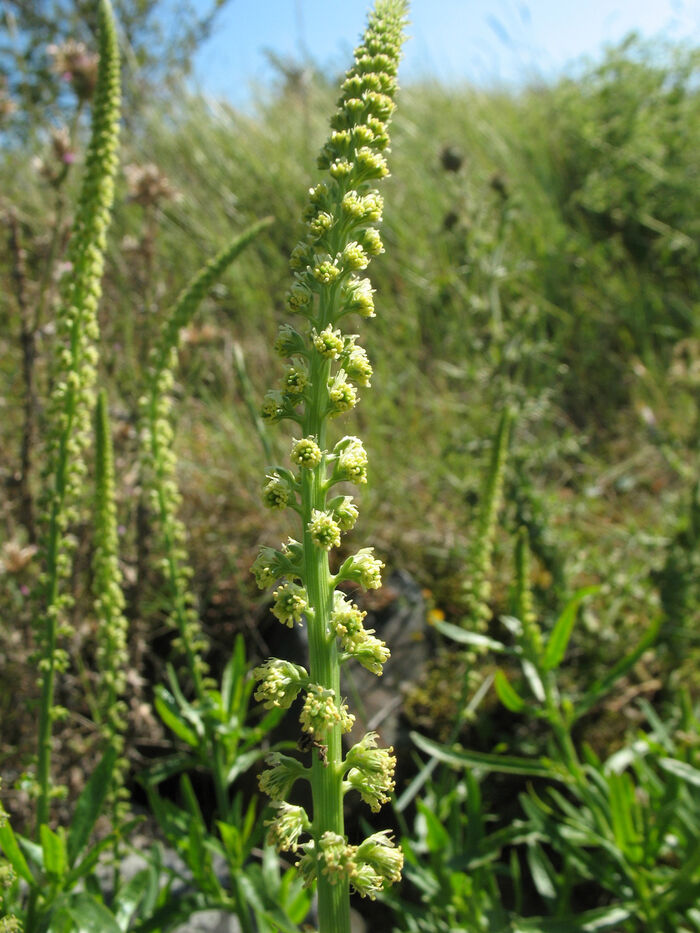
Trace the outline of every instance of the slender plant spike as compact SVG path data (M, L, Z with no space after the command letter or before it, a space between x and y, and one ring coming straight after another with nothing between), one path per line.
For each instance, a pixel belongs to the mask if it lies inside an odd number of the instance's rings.
M37 620L38 647L41 695L37 773L37 829L49 819L52 723L62 713L54 704L55 676L66 668L67 656L58 644L68 631L65 614L70 602L69 594L62 592L62 582L70 571L72 548L67 531L75 516L85 469L84 454L92 435L91 426L96 375L98 326L97 313L117 162L120 104L119 57L114 20L109 0L99 0L99 40L100 62L93 112L91 137L86 157L80 195L68 251L72 268L57 316L53 389L49 407L49 433L46 456L43 547L45 566L42 582L45 608Z
M531 559L528 532L522 525L518 530L515 549L515 607L516 615L522 625L523 640L528 659L532 661L539 660L542 654L542 636L534 609L532 592L530 584Z
M319 166L328 177L310 190L306 234L291 256L295 279L288 296L288 306L303 323L299 330L285 323L275 344L279 355L291 361L279 388L266 394L262 412L265 422L292 421L301 433L291 446L292 470L276 466L267 477L262 499L268 508L295 510L301 520L301 542L291 539L280 550L263 547L252 569L261 589L281 580L274 592L273 614L288 627L305 622L308 628L309 670L281 659L270 659L253 672L259 683L255 697L270 707L288 708L300 692L305 696L299 722L314 747L311 769L286 756L273 755L260 786L271 795L278 814L270 823L269 840L281 850L302 851L298 866L308 884L317 879L320 933L349 933L349 889L369 898L400 877L403 857L386 832L375 833L358 845L350 845L344 831L343 796L354 789L374 811L387 801L393 788L394 760L391 749L378 749L375 734L369 733L343 757L342 736L354 722L340 690L340 666L352 657L377 675L390 654L384 643L363 627L364 614L337 586L350 580L366 589L380 588L382 563L369 548L362 548L332 573L328 555L354 525L359 513L350 495L329 495L338 482L361 484L367 481L367 456L359 437L347 436L330 446L327 422L356 406L359 388L369 387L372 367L356 336L339 328L352 313L366 319L375 316L371 281L359 275L383 248L377 228L384 203L374 184L388 174L386 152L407 6L400 0L378 0L345 82L330 136L319 157ZM284 799L297 779L311 780L313 819L300 807L291 805Z
M173 448L174 436L172 424L172 390L178 350L183 329L188 325L207 293L234 260L273 219L265 218L255 223L238 236L200 270L182 291L168 315L160 338L151 352L146 391L140 401L140 458L144 482L156 520L162 556L161 567L169 589L170 622L178 633L174 646L184 658L198 699L204 699L208 669L204 658L208 645L196 611L189 583L192 572L187 560L185 527L177 515L181 500L176 478L176 456Z
M106 393L103 389L98 396L95 423L95 552L93 564L93 588L97 621L97 668L99 676L96 717L105 743L117 751L119 758L113 773L112 804L114 828L123 821L127 809L123 784L128 762L123 758L127 708L124 699L129 658L127 642L128 624L123 612L125 603L122 588L122 577L118 560L118 541L115 500L114 462Z
M513 412L507 407L502 413L494 440L489 466L480 498L476 534L470 553L467 569L468 578L465 585L465 597L467 612L465 623L476 631L484 632L491 614L488 602L491 594L490 576L496 520L502 504L504 475L511 427L513 419Z

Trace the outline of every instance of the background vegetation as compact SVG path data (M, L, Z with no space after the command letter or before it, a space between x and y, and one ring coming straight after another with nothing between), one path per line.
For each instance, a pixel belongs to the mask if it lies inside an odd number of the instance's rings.
M517 410L505 479L505 502L496 528L489 634L505 638L501 617L513 612L511 544L518 527L527 527L533 554L529 580L545 632L577 589L594 584L559 677L575 695L634 647L653 620L660 620L660 638L575 728L602 758L620 748L649 715L643 699L674 729L698 698L698 624L700 620L700 507L698 496L700 365L700 100L697 50L645 43L633 36L580 78L510 93L423 84L403 87L394 127L383 234L387 252L372 268L379 315L366 340L375 371L372 405L356 413L372 467L360 531L392 569L406 571L423 589L429 661L403 684L403 713L409 726L445 739L458 711L464 659L430 624L443 620L458 623L465 617L465 571L498 412L508 403ZM271 430L261 436L254 413L278 364L271 350L289 282L288 261L334 99L333 80L292 70L247 113L187 94L181 84L128 114L101 312L102 348L115 440L121 556L130 622L129 749L135 769L158 754L164 739L150 705L169 642L158 576L149 563L150 526L138 483L136 421L147 353L174 298L198 267L255 219L271 214L275 220L222 279L186 332L176 385L178 473L195 588L217 676L238 632L245 634L250 658L267 655L266 613L248 570L260 544L272 536L259 499L261 460L280 460L286 441ZM35 581L34 523L54 308L86 129L80 89L61 87L37 41L36 94L5 60L8 82L1 94L0 203L5 233L0 244L0 508L4 530L0 584L0 718L4 802L20 828L30 806L20 778L34 744L29 590ZM80 792L97 735L75 700L79 686L94 679L95 630L88 604L92 538L87 522L74 530L78 540L73 661L61 701L71 709L58 755L71 795ZM485 700L459 733L464 747L532 754L544 740L515 709L503 710L493 697ZM484 811L497 810L524 778L483 786ZM542 909L536 884L524 911ZM483 655L477 662L487 674L494 659Z

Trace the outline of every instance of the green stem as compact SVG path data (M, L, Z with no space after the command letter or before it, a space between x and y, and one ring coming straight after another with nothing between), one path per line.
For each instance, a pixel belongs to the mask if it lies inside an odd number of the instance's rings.
M304 530L303 539L306 589L311 610L309 614L309 671L312 682L332 691L340 704L340 667L335 639L328 636L333 599L333 589L327 552L315 546L308 529L313 509L323 510L327 502L324 488L325 468L323 461L316 469L303 472L301 501ZM342 781L342 742L340 726L336 725L328 731L325 737L327 748L325 764L316 753L312 763L313 832L317 846L325 831L344 836ZM349 883L346 879L333 884L320 872L317 887L319 906L319 933L350 933L349 895ZM321 450L325 445L325 411L328 401L327 385L331 362L315 357L311 369L312 396L308 405L305 422L305 436L317 436Z

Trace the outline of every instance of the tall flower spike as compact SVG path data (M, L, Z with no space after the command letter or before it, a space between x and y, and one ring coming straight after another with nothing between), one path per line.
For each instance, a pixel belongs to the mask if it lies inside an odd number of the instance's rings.
M171 423L172 391L178 349L183 330L189 324L205 296L236 258L271 221L264 219L253 224L224 248L199 271L182 291L167 316L165 325L151 353L146 390L140 401L140 463L143 487L148 496L151 510L155 516L159 547L163 557L162 564L171 608L169 622L178 633L174 645L183 659L198 698L203 698L208 670L204 657L208 644L201 627L190 586L191 570L187 562L185 549L186 533L178 512L181 499L177 483L173 428ZM267 504L277 507L271 492Z
M296 471L284 488L272 477L265 488L265 503L274 508L290 507L299 513L303 535L292 571L285 569L285 557L272 549L263 549L253 568L259 586L266 587L283 575L297 582L284 584L276 591L273 612L287 625L304 619L308 628L309 677L300 718L302 731L313 737L311 776L314 821L306 828L313 838L299 843L295 824L292 841L305 852L297 865L307 881L318 878L319 933L349 933L349 890L373 897L388 880L396 880L398 869L384 867L378 859L354 858L361 848L348 845L344 831L342 794L356 788L374 810L389 798L393 771L391 753L377 750L370 736L364 758L358 753L343 767L341 736L353 724L340 690L340 665L351 656L378 675L389 653L385 645L362 627L363 613L335 588L342 580L355 581L365 588L379 588L383 563L363 547L332 576L330 568L333 553L359 516L351 496L328 496L337 482L367 483L367 455L359 438L348 435L329 447L329 419L335 420L358 404L358 387L369 387L373 369L365 351L357 342L357 335L343 333L340 326L351 314L363 319L375 316L374 294L369 279L362 277L372 258L384 250L377 228L384 204L375 184L388 173L387 145L406 10L405 0L378 0L362 42L344 82L332 130L317 163L328 175L309 191L305 236L292 253L290 265L295 274L286 302L301 324L283 327L274 349L291 360L282 387L266 394L262 417L270 424L286 419L299 423L300 435L292 444L291 461ZM289 766L278 764L265 775L262 786L274 795L288 789ZM281 826L275 830L275 841L288 836ZM269 703L272 695L260 687L261 697ZM379 842L365 849L374 853Z
M127 763L123 755L127 708L123 698L129 661L127 641L128 623L123 613L124 605L121 573L118 562L118 542L114 493L114 463L106 394L104 390L99 393L96 413L95 478L96 485L94 578L93 587L98 628L97 658L99 677L97 704L101 730L106 743L115 748L120 757L113 775L112 803L116 826L118 817L125 815L126 805L122 803L125 793L123 786Z
M86 471L84 455L90 440L96 375L98 326L97 314L117 163L120 105L119 57L115 26L109 0L101 0L99 7L99 67L93 107L91 139L87 151L79 199L68 251L73 274L64 279L65 288L56 318L55 353L52 394L48 408L49 428L43 482L44 531L42 544L45 564L44 609L39 615L37 629L41 696L39 717L37 829L49 819L52 724L58 712L54 705L55 675L66 667L68 657L58 644L67 631L64 612L70 598L61 590L70 570L72 546L66 530L76 517L76 505L80 498L82 479Z

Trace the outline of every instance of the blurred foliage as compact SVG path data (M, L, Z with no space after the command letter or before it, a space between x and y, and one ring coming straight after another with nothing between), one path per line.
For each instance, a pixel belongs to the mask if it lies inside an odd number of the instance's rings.
M97 5L91 0L4 0L0 7L0 75L6 88L15 100L19 115L13 128L28 133L37 122L45 124L60 118L66 103L65 87L55 79L57 74L63 79L63 85L71 80L66 70L56 70L57 60L50 52L51 47L61 48L67 43L81 43L88 48L94 47L97 30ZM174 83L188 73L192 53L211 33L217 14L228 0L208 0L204 4L187 0L115 0L113 5L120 30L120 45L124 62L124 79L128 105L127 120L134 120L136 107L147 90L151 93L163 82Z

